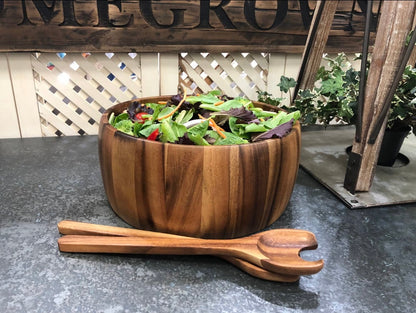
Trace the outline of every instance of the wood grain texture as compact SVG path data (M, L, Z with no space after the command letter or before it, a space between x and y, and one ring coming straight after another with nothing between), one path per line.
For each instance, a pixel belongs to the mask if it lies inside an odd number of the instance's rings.
M0 53L0 90L2 91L0 94L0 109L2 113L0 116L0 125L3 125L0 128L0 138L17 138L21 137L21 134L18 117L15 104L15 100L13 90L13 86L12 82L10 78L10 70L8 60L8 53Z
M294 186L299 164L300 142L300 126L297 122L290 133L282 139L273 139L251 144L209 147L180 145L150 141L133 137L115 130L107 121L111 112L121 113L131 102L125 102L110 108L104 113L100 121L99 140L100 163L105 190L111 206L122 219L136 228L203 238L233 238L256 232L273 223L284 211L288 203ZM139 99L142 102L155 102L169 98L165 96ZM255 103L259 106L275 109L264 104Z
M333 22L338 3L338 1L318 1L317 5L305 46L305 48L302 59L302 71L299 75L298 80L298 85L300 90L313 89L316 78L316 74L321 64L322 58L328 39L331 26ZM322 16L317 16L317 14L319 9L324 10Z
M147 231L129 228L111 226L64 220L58 223L58 229L61 234L68 235L86 235L109 236L138 237L145 238L149 237L166 238L174 239L183 237L178 235ZM298 275L288 275L276 273L266 270L263 268L241 259L230 256L218 256L245 272L255 277L266 280L278 282L295 282L299 280L300 276Z
M354 139L352 150L353 153L361 157L360 166L355 167L351 170L347 169L346 178L351 177L356 178L350 185L353 192L360 191L369 191L374 177L378 158L389 112L383 112L383 106L387 99L396 74L400 70L400 65L404 57L407 37L412 28L416 9L416 2L412 1L385 1L383 7L371 62L366 84L361 129L362 139L359 143ZM378 118L385 119L374 145L368 142L372 131Z
M323 260L309 261L302 259L299 255L301 250L317 248L317 242L313 233L304 230L290 229L275 229L236 239L206 239L183 237L177 236L173 238L158 236L148 236L144 237L132 236L115 236L67 235L58 239L59 251L66 252L97 253L144 254L205 255L215 255L232 257L240 259L278 274L298 276L315 274L321 270L324 264Z
M308 34L308 25L303 24L306 16L302 16L298 0L290 0L287 10L284 5L288 1L256 1L254 6L246 4L251 2L238 0L224 1L215 1L161 0L126 0L114 2L97 0L79 1L26 1L2 0L0 8L0 51L52 51L83 52L87 51L114 52L129 51L151 52L204 51L217 52L246 50L249 45L251 51L301 53ZM337 20L331 29L330 38L334 37L334 41L328 40L328 52L360 52L361 34L363 27L363 16L356 14L351 22L354 31L344 30L350 22L347 17L354 1L340 1ZM308 1L311 11L315 6L315 1ZM222 14L216 14L215 7L218 7ZM355 9L360 12L359 6ZM306 12L307 17L311 12Z

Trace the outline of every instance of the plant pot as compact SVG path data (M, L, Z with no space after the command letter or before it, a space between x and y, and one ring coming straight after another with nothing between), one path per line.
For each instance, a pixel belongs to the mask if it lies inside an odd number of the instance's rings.
M136 228L182 235L206 238L231 238L243 236L259 231L277 220L286 208L294 186L299 165L300 149L300 126L297 121L290 133L282 139L271 139L251 144L222 146L198 146L163 143L134 137L118 131L108 123L108 119L111 113L119 114L128 107L130 101L113 106L105 111L100 121L99 138L99 153L102 176L106 195L113 210L125 221ZM170 96L137 99L142 102L154 102L168 100ZM256 102L255 105L272 110L277 108Z
M410 126L409 128L398 130L394 130L386 129L382 142L380 149L379 157L377 165L386 166L392 167L395 162L405 138L410 133Z

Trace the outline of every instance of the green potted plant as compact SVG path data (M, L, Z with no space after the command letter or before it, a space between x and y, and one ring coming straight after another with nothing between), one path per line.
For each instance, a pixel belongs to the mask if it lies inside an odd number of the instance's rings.
M283 98L277 98L266 92L259 92L258 97L259 101L283 107L287 111L299 110L301 113L301 121L303 125L312 125L319 124L325 126L332 124L350 124L354 123L354 115L356 111L359 86L359 71L355 70L351 65L348 58L344 53L340 53L335 58L323 57L328 63L327 69L322 65L317 72L315 86L311 89L300 90L296 98L290 100L291 106L286 106L282 105ZM296 85L296 80L282 76L278 85L283 93L286 93L291 99L290 89Z
M266 92L258 92L258 99L263 102L283 107L290 112L296 110L301 111L301 124L306 125L320 124L326 127L330 124L355 124L359 89L360 71L354 69L345 53L340 53L335 58L324 57L328 64L327 68L323 66L318 70L315 85L313 89L300 90L296 99L291 100L291 106L282 106L282 98L277 98ZM379 163L381 165L392 166L400 149L392 148L391 143L402 143L411 130L416 136L416 69L407 65L400 81L391 104L387 126L381 149ZM279 84L280 90L290 96L290 89L296 85L296 80L282 76ZM388 160L384 160L384 151L393 153ZM399 133L399 139L390 139L395 133Z
M408 135L411 130L415 136L416 134L416 69L410 66L407 66L404 71L402 78L398 85L391 103L390 112L380 152L378 163L381 165L392 166L407 135Z

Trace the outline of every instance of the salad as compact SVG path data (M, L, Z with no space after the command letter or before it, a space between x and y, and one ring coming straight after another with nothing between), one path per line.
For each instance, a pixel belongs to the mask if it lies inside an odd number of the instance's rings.
M142 103L134 100L125 111L117 115L112 112L108 122L118 130L132 136L168 143L199 145L205 146L210 145L220 145L243 144L274 138L281 138L290 132L294 122L301 116L299 111L288 113L283 111L275 112L264 110L255 106L250 100L242 97L233 98L223 95L219 91L215 90L205 94L187 96L186 94L173 96L167 101L155 103Z

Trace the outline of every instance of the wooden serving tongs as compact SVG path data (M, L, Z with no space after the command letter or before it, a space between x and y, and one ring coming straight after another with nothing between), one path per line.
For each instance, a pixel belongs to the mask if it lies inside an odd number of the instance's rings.
M262 279L281 282L294 282L300 279L300 275L310 275L319 272L324 264L323 260L313 261L306 261L299 256L301 250L317 249L317 242L313 233L304 230L286 229L276 229L258 233L250 236L233 239L202 239L149 231L71 221L62 221L58 223L58 231L65 235L58 239L59 250L63 252L98 253L152 254L201 255L213 255L221 257L251 275Z

